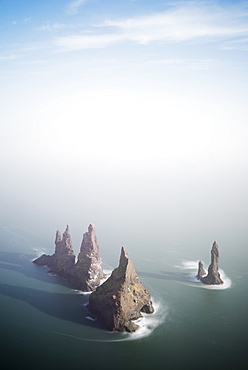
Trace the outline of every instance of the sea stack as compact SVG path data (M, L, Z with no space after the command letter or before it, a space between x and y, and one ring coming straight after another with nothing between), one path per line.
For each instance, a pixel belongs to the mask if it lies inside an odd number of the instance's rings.
M99 247L96 236L95 232L95 228L93 224L90 224L88 228L88 232L84 233L79 255L74 271L72 279L74 286L81 290L86 291L94 291L99 284L100 286L100 281L104 276L102 266L102 260L99 254Z
M197 276L196 276L198 280L199 280L206 275L206 273L203 267L203 262L201 261L199 261L198 266L198 271Z
M142 284L135 270L132 262L129 258L126 251L122 246L119 265L112 273L110 277L90 295L88 309L101 320L108 330L112 331L131 332L135 331L140 327L132 321L142 317L142 312L147 313L153 313L154 309L152 305L150 294Z
M71 277L70 276L74 267L75 261L75 257L73 249L69 227L68 224L62 238L59 230L57 230L55 240L55 253L52 255L46 255L44 254L40 257L33 261L36 265L47 265L50 269L51 272L67 277Z
M104 277L102 266L102 261L99 255L99 246L96 238L94 225L90 224L87 232L83 235L83 239L78 257L77 263L75 263L75 256L73 250L71 237L69 227L67 226L62 238L59 230L57 230L55 240L55 253L52 255L48 255L44 254L32 262L38 265L46 265L50 268L50 272L52 272L62 276L68 279L71 286L84 291L93 291L100 283L100 279Z
M201 281L205 284L212 285L216 285L223 284L223 280L222 280L218 271L219 251L219 247L215 240L214 242L211 251L211 263L208 268L208 272L207 276L203 277L201 277Z

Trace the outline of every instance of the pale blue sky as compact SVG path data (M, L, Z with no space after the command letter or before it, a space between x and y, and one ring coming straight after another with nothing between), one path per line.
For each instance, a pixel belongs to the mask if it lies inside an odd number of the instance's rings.
M100 0L75 1L57 0L32 1L2 0L0 4L0 20L1 42L0 54L1 74L1 161L6 164L33 160L44 161L101 159L124 159L133 160L160 159L173 163L177 161L215 161L216 157L223 162L244 160L247 154L247 100L248 3L243 1L175 1L127 0L116 1Z
M170 240L204 238L210 243L215 240L226 245L232 245L247 235L248 185L247 159L248 155L248 93L247 89L248 17L248 3L243 1L218 1L90 0L86 1L52 0L0 0L0 134L1 218L4 222L37 230L51 241L56 228L63 228L67 223L78 232L78 241L82 230L92 221L107 235L115 227L122 235L125 246L127 235L126 228L129 224L135 234L139 231L143 235L154 235L154 230L164 230ZM110 244L119 245L119 241L113 240L110 234Z

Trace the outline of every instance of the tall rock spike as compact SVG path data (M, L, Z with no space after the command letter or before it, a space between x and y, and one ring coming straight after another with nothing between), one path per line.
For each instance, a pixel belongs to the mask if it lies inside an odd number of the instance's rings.
M98 316L100 320L104 323L107 329L111 331L122 331L133 332L140 327L132 321L137 319L142 316L141 312L149 313L153 313L154 309L152 305L150 294L142 284L135 270L132 262L129 258L126 251L122 246L119 264L119 266L114 270L109 278L90 295L88 307L90 311Z
M198 271L197 276L196 276L198 280L199 280L206 275L206 273L203 266L203 262L201 261L199 261L198 266Z
M75 261L75 257L73 249L69 227L68 224L65 231L63 234L63 239L59 230L56 231L55 242L55 253L52 255L46 255L44 254L40 257L33 261L36 265L47 265L50 269L50 271L68 278L71 276L74 267Z
M75 268L73 279L73 284L79 289L86 291L91 291L95 290L98 285L100 285L100 281L104 276L102 268L102 261L99 254L99 244L98 244L95 232L95 228L93 224L90 224L88 228L88 232L84 233L79 255Z
M51 270L56 273L58 273L65 276L70 276L72 270L75 263L75 257L73 249L69 226L67 225L65 232L63 233L63 237L61 240L61 235L59 231L57 230L56 234L55 243L55 252L53 260L53 265L51 266Z
M57 230L56 233L55 241L55 245L60 242L62 241L62 239L61 234L59 230Z
M223 284L223 280L222 280L218 271L219 252L219 248L217 243L218 242L214 241L211 251L211 262L208 268L208 273L206 277L202 277L201 280L204 283L210 285L216 285Z

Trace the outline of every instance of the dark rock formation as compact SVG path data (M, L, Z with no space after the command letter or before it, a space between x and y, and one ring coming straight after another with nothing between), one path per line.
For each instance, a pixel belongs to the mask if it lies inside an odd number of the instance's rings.
M74 270L72 279L73 285L79 289L86 291L91 291L95 290L98 285L100 285L100 281L104 276L102 268L102 261L99 255L99 247L95 233L95 228L93 224L90 224L88 228L88 232L84 233L79 255L78 254L78 259Z
M56 233L55 243L56 247L55 248L54 260L54 264L52 267L52 271L59 274L64 274L70 276L75 263L75 257L72 245L72 242L70 232L68 224L67 227L64 233L63 234L63 238L61 238L61 235L58 229Z
M199 280L206 275L206 273L203 267L203 262L201 261L199 261L198 266L198 271L197 276L196 276L198 280Z
M142 284L137 274L131 261L128 257L127 253L123 247L122 247L119 265L112 273L108 280L100 286L90 295L88 309L94 314L103 322L108 330L113 331L123 331L132 332L138 329L138 325L132 321L142 317L141 312L150 313L154 313L150 295L146 289Z
M211 251L211 263L208 268L208 272L207 276L201 278L201 281L205 284L212 285L216 285L223 284L223 280L222 280L218 271L219 251L218 245L215 240L214 242Z
M56 233L55 244L55 253L52 255L46 255L44 254L40 257L33 261L36 265L47 265L50 269L51 272L67 277L70 277L75 263L75 256L73 251L72 242L68 225L64 233L63 234L63 239L58 229Z
M75 265L75 256L73 250L69 227L67 226L62 238L59 230L57 230L55 240L55 253L52 255L43 255L32 262L38 265L46 265L50 268L50 272L52 272L67 278L73 287L86 291L92 291L100 284L100 280L103 276L102 261L99 255L99 247L95 234L94 225L90 224L88 228L88 232L84 234L80 252L79 254L77 263Z

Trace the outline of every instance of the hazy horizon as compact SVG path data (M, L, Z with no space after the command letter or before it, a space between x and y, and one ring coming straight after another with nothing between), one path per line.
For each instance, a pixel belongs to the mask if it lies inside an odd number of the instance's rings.
M2 45L0 52L1 74L1 133L0 144L2 224L21 227L25 230L34 230L51 243L56 229L70 225L77 250L82 234L92 221L105 244L109 243L119 249L122 244L130 243L136 232L138 240L143 236L152 242L155 232L157 240L179 243L184 239L201 240L205 248L215 240L231 244L239 237L246 242L247 198L248 119L247 100L247 4L241 1L117 1L45 1L41 3L25 0L21 2L2 1L0 6ZM114 227L120 237L112 240L111 232Z

